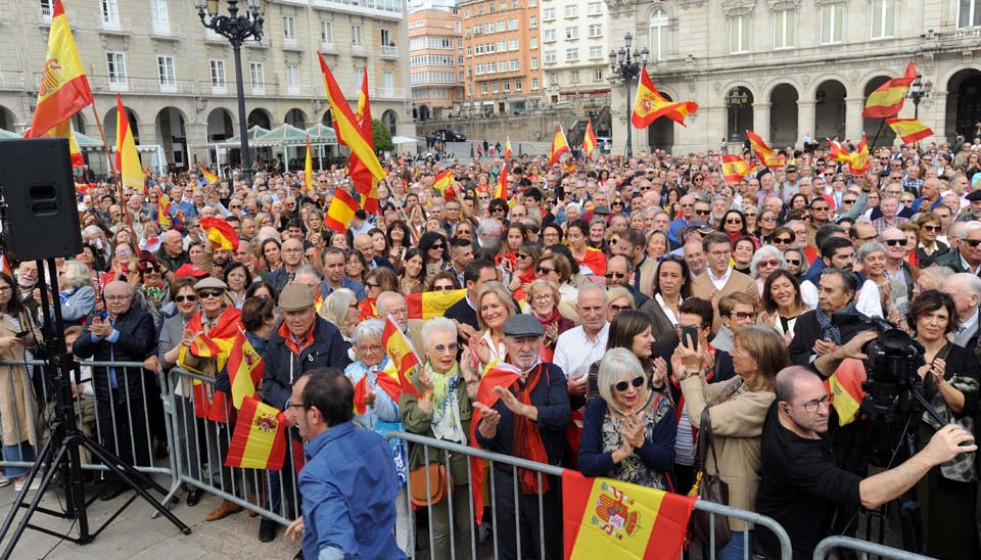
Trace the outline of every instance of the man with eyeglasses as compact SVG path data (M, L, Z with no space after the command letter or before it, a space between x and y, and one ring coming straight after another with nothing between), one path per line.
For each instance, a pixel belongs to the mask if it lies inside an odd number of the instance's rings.
M642 293L632 285L631 287L630 283L634 270L627 258L621 255L615 255L608 260L607 269L605 274L607 290L614 287L622 287L628 290L633 296L635 303L635 309L639 309L639 307L648 301L649 297Z
M376 308L381 319L386 320L390 314L402 332L411 343L416 353L420 356L424 356L425 346L422 334L422 327L426 321L419 319L409 319L407 302L402 294L390 291L380 293L376 301Z
M302 240L291 237L284 239L281 250L283 263L282 267L271 272L265 279L279 291L282 291L285 286L292 281L298 268L303 264L304 258L304 248Z
M861 507L871 510L904 494L932 469L960 455L977 450L971 433L959 425L950 424L936 432L924 449L897 467L866 478L838 467L834 451L836 447L827 435L831 410L827 390L821 377L804 367L792 366L778 373L775 386L776 399L767 413L761 442L762 474L756 502L757 512L774 519L785 529L794 545L794 558L811 558L818 543L831 534L833 519L847 519ZM780 547L775 535L759 526L754 534L756 550L768 558L777 558Z
M679 207L681 211L682 217L671 222L670 227L667 233L670 241L676 244L680 244L681 242L678 237L679 232L688 225L688 222L694 218L694 213L695 197L692 195L684 195L679 201Z
M830 222L830 204L823 197L819 197L812 200L809 206L809 221L805 224L807 231L808 245L818 248L816 237L817 230L822 226Z
M693 279L691 287L692 296L708 301L717 300L729 294L738 292L747 294L755 300L759 299L759 289L754 279L747 275L734 270L731 264L732 246L728 236L722 232L713 232L705 237L702 241L702 247L707 257L708 265L705 271ZM722 325L719 309L714 309L713 332L717 332Z
M945 255L938 257L935 261L936 266L946 266L957 272L967 272L981 277L981 222L970 222L962 225L963 229L962 236L959 240L955 249Z
M880 242L885 246L886 262L885 276L891 280L900 281L906 286L906 299L904 300L902 294L893 294L893 300L902 303L912 299L913 287L915 282L913 269L905 260L908 242L905 232L897 228L887 228L880 236ZM919 275L917 270L915 274Z

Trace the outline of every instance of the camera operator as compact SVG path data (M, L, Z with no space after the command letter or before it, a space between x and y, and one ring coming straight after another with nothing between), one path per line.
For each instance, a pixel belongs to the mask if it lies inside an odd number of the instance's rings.
M762 438L762 476L756 504L758 513L775 519L787 532L794 546L793 559L810 559L818 542L830 534L831 524L838 509L847 517L860 506L870 509L875 508L904 494L934 467L947 462L963 453L977 451L972 434L959 425L948 425L936 432L924 449L897 467L866 478L841 469L836 465L832 445L826 434L830 415L829 397L822 378L805 367L792 366L778 373L775 387L776 401L768 411ZM754 536L756 553L768 558L778 558L779 545L773 534L758 526Z

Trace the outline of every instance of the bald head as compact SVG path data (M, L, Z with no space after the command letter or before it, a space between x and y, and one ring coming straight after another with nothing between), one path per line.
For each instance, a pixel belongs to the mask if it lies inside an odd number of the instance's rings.
M793 403L796 395L798 387L806 384L815 383L823 385L823 381L814 371L802 366L790 366L777 373L774 390L778 402L787 403Z

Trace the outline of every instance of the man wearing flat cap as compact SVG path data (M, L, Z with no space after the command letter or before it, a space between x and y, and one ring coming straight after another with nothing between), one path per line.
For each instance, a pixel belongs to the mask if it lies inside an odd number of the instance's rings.
M308 286L290 282L279 295L279 306L283 319L280 329L271 335L266 349L262 356L265 366L263 378L263 401L279 410L286 411L290 406L293 384L306 371L323 368L335 368L343 371L351 361L348 355L349 346L335 326L318 315L314 307L314 296ZM280 511L281 501L279 471L267 471L267 485L270 509L286 516L291 516L292 512ZM277 523L270 519L263 518L260 524L259 538L263 542L269 542L275 538ZM293 428L293 458L303 458L298 432ZM284 492L288 498L292 495L292 477L283 477ZM287 424L292 426L293 416L287 414ZM284 465L284 472L288 472L291 467Z
M508 319L503 328L508 366L501 367L514 374L493 388L489 402L475 402L474 407L482 414L476 429L476 438L481 447L490 451L557 466L561 464L566 444L565 431L570 421L571 413L565 374L554 364L540 362L539 355L544 333L541 323L531 315L519 314ZM551 476L538 477L534 472L517 469L520 496L515 504L514 468L495 462L491 474L494 478L496 518L514 520L516 507L520 515L521 531L520 551L516 541L515 523L500 523L496 532L498 557L505 560L531 557L543 547L539 539L544 538L545 560L560 559L562 555L562 527L560 478ZM494 379L502 379L489 373L483 383L494 383ZM545 524L543 532L538 530L540 514ZM539 513L539 494L543 510ZM483 386L479 395L485 394Z

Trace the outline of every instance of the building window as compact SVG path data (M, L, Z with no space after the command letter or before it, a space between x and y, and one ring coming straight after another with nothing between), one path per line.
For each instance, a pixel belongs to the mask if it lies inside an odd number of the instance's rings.
M483 32L483 28L482 24L476 24L474 27L473 31L474 35L481 35Z
M557 33L555 29L545 29L544 33L543 42L555 42Z
M471 12L468 8L466 11L465 9L464 16L467 20L468 19L471 17Z
M530 69L533 70L537 70L539 65L537 57L532 57L530 61Z
M283 22L283 39L290 41L294 41L296 38L295 31L294 18L291 16L285 16L282 18Z
M483 95L487 95L488 93L488 86L486 83L482 83L484 84L481 84L481 94Z
M592 2L588 4L588 15L602 15L603 11L603 6L602 2Z
M549 75L550 84L553 85L557 85L559 81L559 76L558 72L550 72Z
M508 45L507 41L499 41L497 44L497 52L504 53L502 52L507 52L508 48L507 50Z
M556 62L556 52L553 50L546 50L545 53L544 62L547 64Z
M574 61L578 60L579 56L578 52L578 48L566 48L566 61Z
M250 62L250 75L251 85L254 87L260 87L264 86L264 76L263 63L259 62Z
M466 50L466 55L467 57L471 57L472 55L472 47L467 47Z
M601 82L603 79L603 69L601 68L596 68L593 72L593 81L596 82Z
M390 96L394 91L394 75L392 71L385 71L383 74L383 90L386 94Z
M508 20L508 29L512 31L517 30L518 30L519 26L519 23L517 18L513 18Z
M507 61L497 61L497 70L499 73L503 73L507 71L507 65L508 65Z
M531 87L533 91L537 91L539 88L539 79L537 78L532 78L532 85Z
M351 29L352 33L352 46L357 46L359 47L363 45L362 36L362 29L360 25L352 25Z
M579 82L579 70L572 70L571 73L571 82L575 84Z
M538 20L536 16L531 16L529 19L529 27L533 29L538 27Z
M589 37L594 38L602 36L602 24L590 24L588 29Z
M298 65L286 65L286 84L288 88L293 89L299 89L299 70Z
M108 79L110 86L123 87L127 86L127 74L125 57L125 53L115 52L107 52L106 54Z
M506 93L510 92L510 82L506 81L503 84L503 91Z
M508 50L511 51L518 51L519 49L520 42L518 39L514 39L509 41Z
M578 4L567 4L565 7L565 18L573 18L578 16Z
M651 58L654 60L663 60L666 58L668 42L668 32L669 19L667 14L664 10L658 9L652 15L650 21L650 44Z
M505 32L506 30L506 21L502 20L497 22L497 27L496 25L497 32Z
M392 33L390 29L380 29L380 40L382 46L395 46L392 37Z
M830 44L842 42L843 32L843 24L844 6L840 4L830 4L821 7L821 44Z
M592 60L599 59L603 59L603 46L591 46L589 50L589 58Z
M730 53L741 53L748 52L749 26L749 20L748 16L741 15L737 16L733 16L729 18L730 48Z
M533 8L537 7L537 0L529 0L528 5L529 8Z
M333 44L332 22L323 20L321 22L321 41L325 44Z
M515 83L515 91L519 92L522 91L522 81L520 80L516 80Z
M537 49L538 47L538 37L531 37L530 42L530 48L533 49Z
M158 75L158 81L160 86L176 86L176 81L174 61L173 56L157 55Z
M223 60L213 59L210 62L211 79L213 87L225 87L226 85L225 64Z
M896 12L896 0L872 0L872 38L876 39L889 38L895 36Z
M520 63L518 59L511 59L509 64L510 66L510 71L519 71L520 69Z
M492 87L492 92L495 94L499 93L499 86L498 82L493 82Z
M578 39L579 35L578 33L579 29L578 26L574 26L570 27L566 27L566 40L573 40Z
M778 49L791 48L795 46L795 33L796 11L792 9L778 10L774 12L774 48Z
M54 0L40 0L40 6L41 16L43 21L50 22L52 17Z
M542 18L543 16L543 21L550 21L555 19L555 8L544 8Z
M158 33L169 33L169 13L167 0L151 0L150 8L151 12L151 21L153 30Z
M484 65L482 64L477 64L475 69L475 73L478 75L482 75L484 72Z

